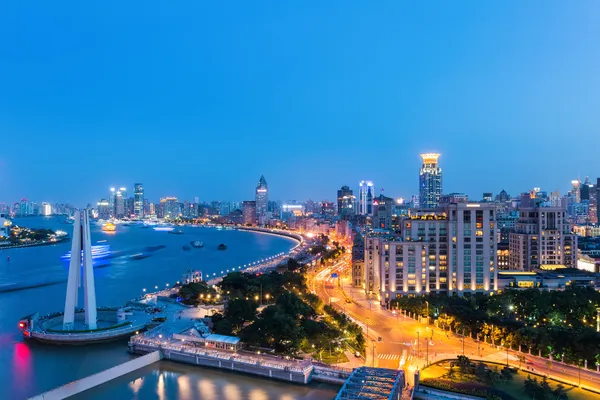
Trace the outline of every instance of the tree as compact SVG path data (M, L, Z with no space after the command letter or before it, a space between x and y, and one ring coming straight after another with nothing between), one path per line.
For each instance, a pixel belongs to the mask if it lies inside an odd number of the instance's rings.
M463 355L459 355L457 358L457 365L459 368L461 373L466 373L470 367L471 363L468 357Z
M556 388L553 392L554 395L557 400L566 400L568 399L568 395L567 392L562 384L559 383Z
M240 330L245 322L253 322L256 318L256 312L259 304L253 300L248 300L237 298L239 299L233 299L228 302L225 310L224 317L231 324L233 332L236 332Z

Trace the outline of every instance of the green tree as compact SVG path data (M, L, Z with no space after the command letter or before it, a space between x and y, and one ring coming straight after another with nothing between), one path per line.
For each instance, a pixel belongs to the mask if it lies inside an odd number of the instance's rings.
M245 322L253 322L256 318L256 312L259 304L253 300L247 300L239 298L228 301L227 305L225 309L224 318L231 324L233 332L236 332L240 330Z

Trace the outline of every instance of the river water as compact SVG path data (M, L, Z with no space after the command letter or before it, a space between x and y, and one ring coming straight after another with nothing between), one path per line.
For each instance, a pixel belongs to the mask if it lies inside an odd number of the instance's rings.
M67 266L59 257L71 249L69 242L55 245L6 250L0 250L0 364L4 372L0 376L1 398L22 399L108 368L130 359L126 349L126 341L87 346L51 346L23 341L18 325L20 317L36 312L42 315L64 309ZM118 256L111 259L108 265L95 269L97 305L119 305L156 287L163 288L181 279L183 273L189 269L200 270L207 275L238 267L290 249L296 243L291 239L249 232L187 227L181 228L185 234L176 235L135 226L118 226L115 234L102 232L100 226L92 225L92 242L105 241ZM219 371L165 362L161 362L93 390L81 398L198 399L332 399L338 388L325 385L299 386ZM62 224L62 218L35 218L14 219L16 225L38 228L62 229L71 234L72 225ZM128 256L141 252L146 246L166 245L143 259L133 260ZM199 240L205 243L205 248L186 251L181 248L193 240ZM227 251L216 250L220 242L228 245ZM5 291L9 288L22 288L14 291Z

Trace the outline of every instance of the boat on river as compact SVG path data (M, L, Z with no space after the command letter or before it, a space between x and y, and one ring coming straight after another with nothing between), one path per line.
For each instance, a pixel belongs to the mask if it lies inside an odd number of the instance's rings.
M204 245L202 241L199 241L195 240L197 241L191 241L190 243L192 247L196 248L200 248L204 247Z
M217 248L219 250L225 250L227 249L227 245L225 244L219 244Z

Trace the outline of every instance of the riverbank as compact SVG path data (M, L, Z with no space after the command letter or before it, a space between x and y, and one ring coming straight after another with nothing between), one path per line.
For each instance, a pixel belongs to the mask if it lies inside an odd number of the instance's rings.
M0 244L0 250L7 249L12 249L29 247L33 247L49 245L58 244L65 242L69 242L71 238L67 237L60 238L53 240L47 240L37 241L29 243L20 243Z
M0 294L0 302L3 311L0 315L0 335L6 339L0 345L0 358L8 371L0 377L6 398L23 399L109 368L128 360L132 357L126 350L126 340L92 346L49 346L23 340L18 324L21 317L37 312L43 315L64 309L66 282L68 268L60 258L70 247L68 243L57 246L41 246L28 249L11 249L0 253L0 284L11 290ZM119 305L148 292L170 287L189 269L200 270L207 276L239 266L287 252L294 246L295 242L272 236L243 233L233 230L182 228L184 235L172 235L135 226L125 227L113 234L102 233L100 225L91 225L92 241L106 240L114 254L137 253L150 246L165 246L148 257L134 261L127 257L113 257L106 268L94 269L97 304ZM13 221L17 224L57 230L65 230L60 219L29 218L25 221ZM165 374L165 391L177 390L179 383L173 375ZM181 246L193 240L202 241L206 247L193 251L183 251ZM153 374L149 378L143 389L156 394L160 390ZM217 251L218 243L228 243L229 251ZM70 368L54 368L57 359ZM240 389L247 391L253 389L248 386ZM123 391L129 388L125 382ZM273 393L272 399L279 398ZM50 282L58 283L45 286Z

